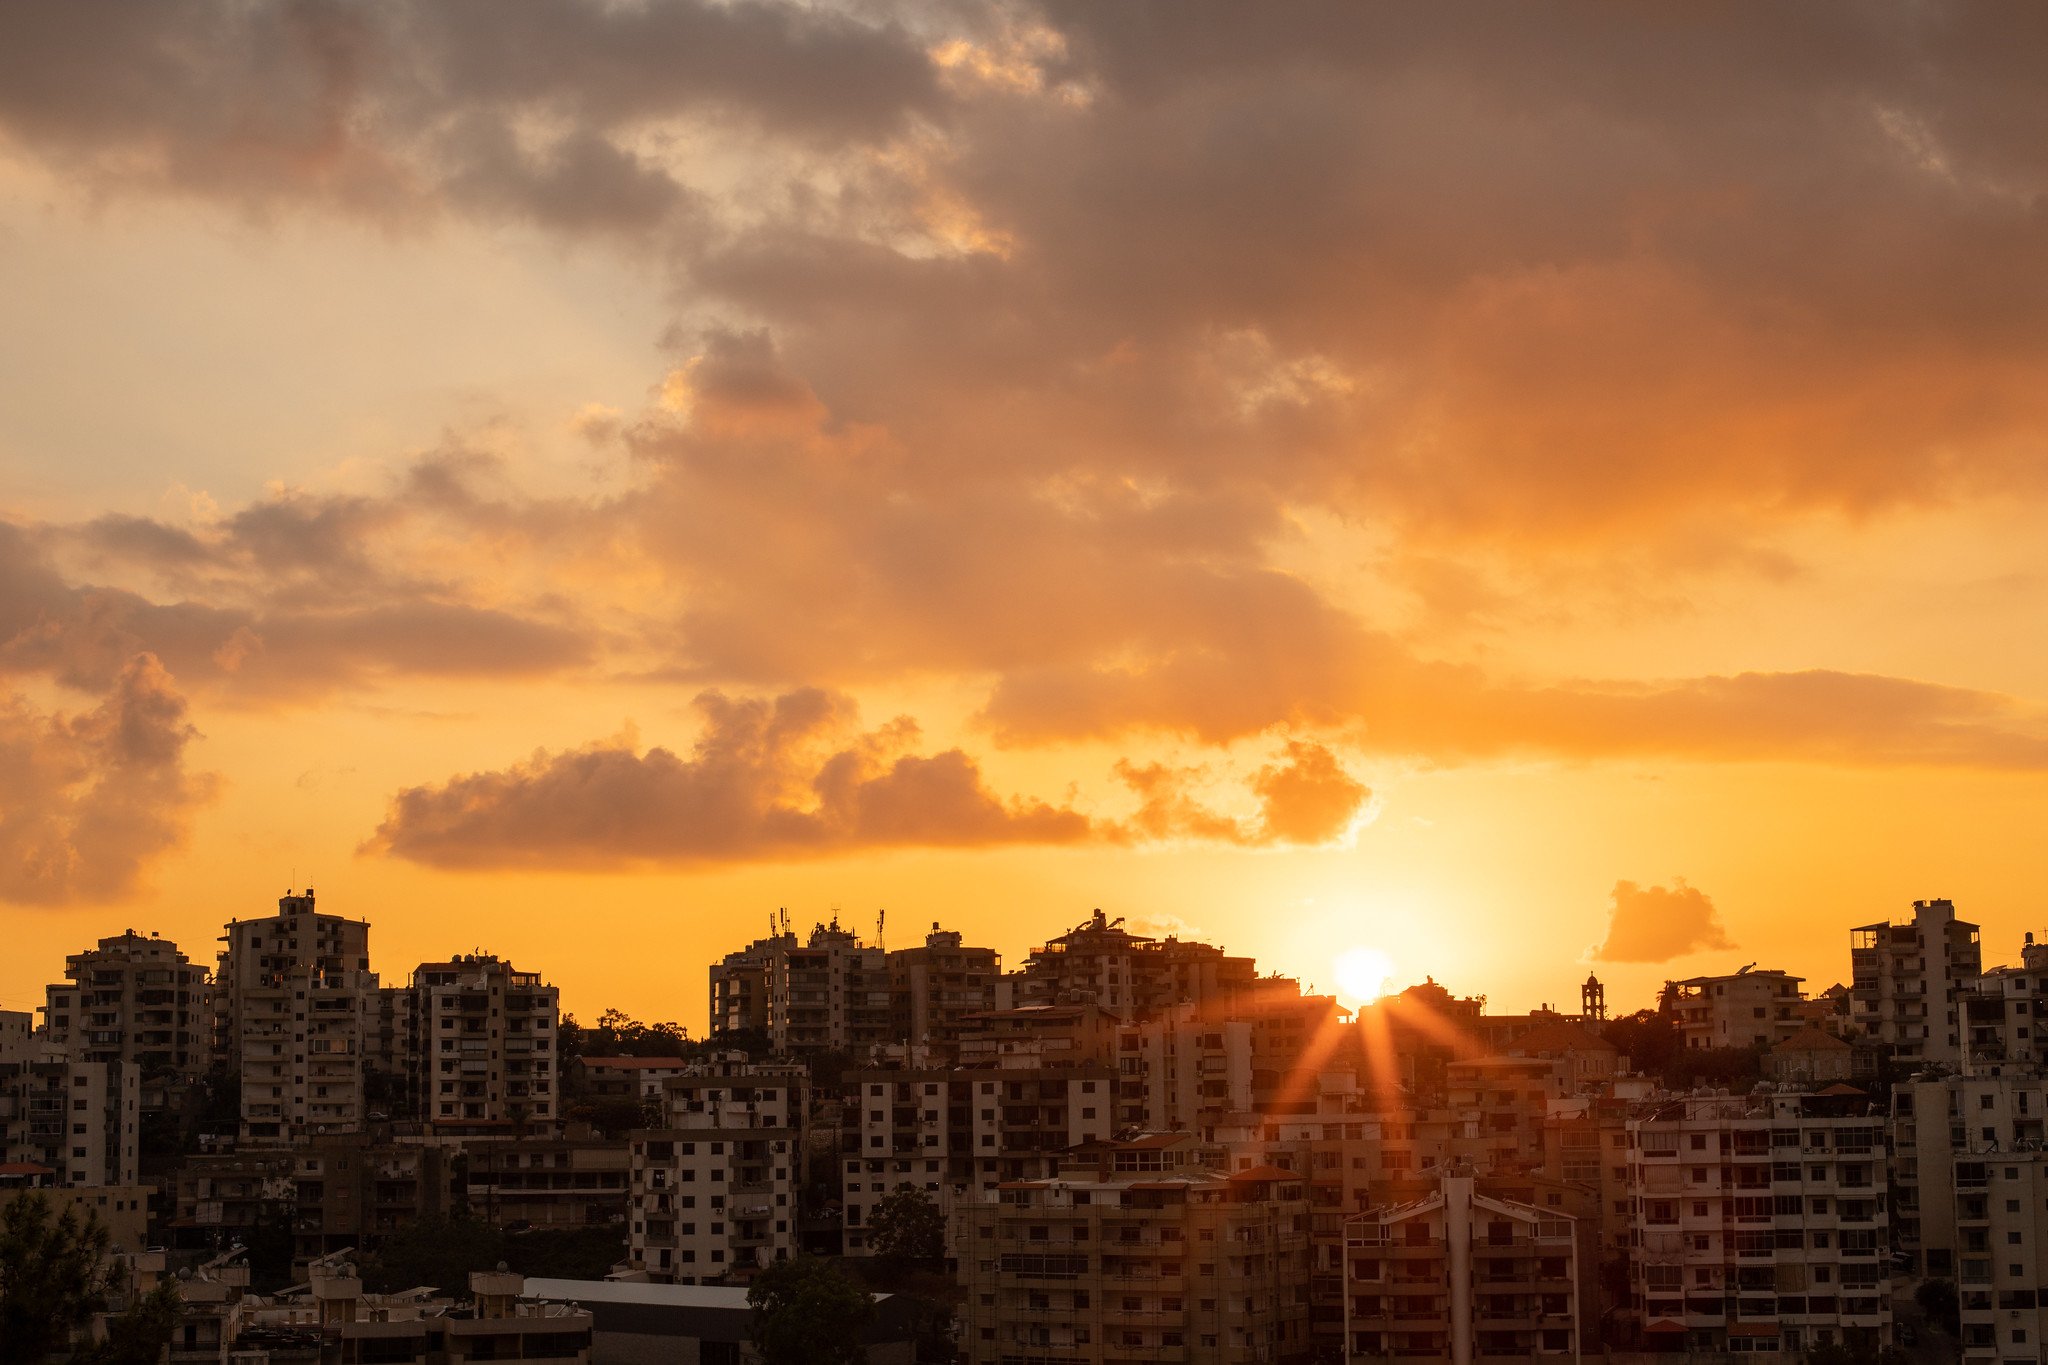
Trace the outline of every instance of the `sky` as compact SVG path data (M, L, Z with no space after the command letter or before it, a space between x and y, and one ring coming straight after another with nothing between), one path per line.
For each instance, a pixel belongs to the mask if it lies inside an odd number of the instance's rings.
M87 6L32 0L0 8L0 723L0 1008L33 1008L69 953L134 926L211 960L220 925L311 884L324 911L371 919L374 966L397 981L418 961L481 948L545 973L585 1018L607 1007L703 1026L706 963L766 931L776 908L912 945L937 921L1015 962L1099 906L1141 931L1199 936L1329 991L1347 953L1512 1009L1574 1004L1590 970L1619 1010L1650 1004L1660 981L1761 963L1826 986L1847 976L1846 930L1944 895L1985 928L1986 962L2016 958L2048 883L2048 196L2048 12L2015 4L1710 5L659 3Z

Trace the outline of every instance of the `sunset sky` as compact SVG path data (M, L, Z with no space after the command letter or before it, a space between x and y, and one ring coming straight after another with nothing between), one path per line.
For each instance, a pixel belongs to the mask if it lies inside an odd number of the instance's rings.
M1987 964L2048 920L2048 9L1923 3L1777 6L716 3L74 6L0 6L0 1008L32 1008L68 953L134 926L211 960L220 924L310 882L325 911L366 918L387 981L424 958L482 947L546 972L584 1018L609 1005L702 1027L707 961L763 933L776 906L913 944L935 918L1015 960L1099 906L1153 932L1193 933L1330 990L1341 953L1383 951L1397 986L1429 976L1507 1008L1574 1003L1590 967L1629 1010L1665 979L1761 962L1827 985L1848 975L1846 929L1943 895L1985 927Z

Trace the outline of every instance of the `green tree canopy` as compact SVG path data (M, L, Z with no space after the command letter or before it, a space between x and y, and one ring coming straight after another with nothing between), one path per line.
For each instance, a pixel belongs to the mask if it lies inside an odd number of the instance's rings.
M751 1337L765 1365L857 1365L866 1357L861 1335L876 1317L871 1294L830 1261L807 1255L773 1264L756 1277L747 1293L753 1309Z

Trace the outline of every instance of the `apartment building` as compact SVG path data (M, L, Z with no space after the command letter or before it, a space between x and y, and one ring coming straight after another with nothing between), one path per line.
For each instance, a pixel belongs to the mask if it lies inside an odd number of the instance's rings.
M44 1012L46 1043L57 1052L80 1060L127 1063L148 1076L168 1072L196 1078L206 1071L210 1058L211 1028L208 970L191 962L174 942L132 931L99 940L96 947L66 957L65 983L47 986Z
M1343 1357L1343 1281L1344 1219L1377 1203L1420 1195L1420 1169L1445 1158L1450 1148L1451 1125L1374 1111L1373 1098L1360 1088L1355 1073L1329 1072L1316 1075L1309 1083L1310 1103L1282 1116L1254 1110L1224 1114L1204 1126L1215 1168L1234 1172L1274 1166L1300 1176L1310 1210L1311 1262L1309 1315L1312 1346L1318 1359ZM1421 1136L1426 1153L1418 1159L1416 1137Z
M1079 1144L1104 1140L1116 1130L1116 1074L1104 1064L1037 1068L867 1070L847 1075L840 1160L846 1255L870 1255L865 1223L875 1204L906 1182L930 1194L943 1212L990 1197L1004 1181L1045 1178L1057 1172L1059 1154Z
M342 1251L397 1233L418 1219L450 1214L456 1208L457 1153L443 1146L410 1142L377 1141L367 1132L311 1136L291 1152L289 1209L296 1257L305 1260Z
M1627 1121L1632 1103L1651 1088L1647 1081L1615 1081L1597 1092L1569 1098L1554 1107L1543 1123L1544 1158L1534 1173L1547 1183L1543 1192L1523 1201L1561 1208L1576 1219L1580 1262L1580 1315L1583 1350L1590 1352L1607 1347L1610 1324L1629 1303L1626 1268L1634 1245L1630 1153Z
M1450 1063L1446 1070L1447 1105L1452 1113L1470 1117L1476 1129L1481 1150L1472 1158L1477 1169L1490 1173L1533 1170L1542 1162L1545 1117L1568 1090L1567 1063L1554 1058L1489 1056Z
M0 1064L0 1130L6 1163L43 1168L51 1183L71 1187L135 1186L138 1176L139 1084L135 1066L123 1062L49 1061Z
M1851 1022L1865 1034L1886 1046L1901 1061L1938 1061L1953 1065L1960 1063L1964 1049L1959 1013L1960 994L1983 973L1979 926L1957 919L1951 900L1915 900L1910 921L1880 922L1852 929Z
M522 972L495 955L471 954L419 965L411 975L407 1064L416 1088L418 1114L434 1134L478 1134L550 1127L559 1112L557 1067L558 991L535 972Z
M1771 1047L1792 1037L1807 1023L1802 1010L1804 979L1776 969L1759 971L1747 966L1733 974L1697 977L1672 983L1676 987L1675 1010L1678 1027L1687 1049Z
M2048 1235L2048 1166L2044 1166L2044 1118L2048 1118L2048 1081L2038 1071L2006 1068L1995 1074L1919 1078L1894 1086L1891 1112L1894 1222L1900 1257L1908 1273L1955 1280L1961 1305L1962 1357L1966 1362L2041 1361L2048 1353L2048 1297L2041 1293L2048 1271L2040 1252Z
M721 1035L739 1033L767 1035L769 1028L768 996L771 958L800 946L796 936L783 931L755 941L711 964L708 971L710 999L708 1035L715 1039Z
M1107 1064L1117 1047L1117 1019L1092 1004L1084 1003L1066 1005L1035 1004L979 1013L963 1018L958 1053L960 1065L967 1069L994 1068L1022 1069Z
M369 970L368 923L316 912L314 890L280 897L278 915L228 923L214 988L220 1053L241 1082L241 1140L250 1143L291 1143L310 1134L355 1131L365 1123L365 1041L378 1010L377 976Z
M1886 1282L1890 1225L1883 1123L1861 1095L1770 1093L1751 1096L1699 1095L1646 1100L1628 1121L1636 1246L1631 1268L1645 1335L1665 1349L1742 1353L1797 1352L1832 1341L1873 1353L1892 1339Z
M668 1080L688 1074L693 1063L683 1057L580 1057L569 1065L579 1075L585 1094L595 1099L655 1101L659 1099Z
M756 941L713 964L709 972L711 1037L749 1031L767 1035L776 1053L860 1050L893 1043L947 1049L956 1041L964 1019L1005 1003L999 956L993 950L964 945L961 935L933 925L922 946L893 952L865 944L835 919L814 927L806 940L784 931Z
M465 1199L471 1215L496 1224L527 1224L537 1227L571 1227L625 1221L628 1216L632 1159L629 1141L587 1137L510 1138L469 1144L466 1150Z
M278 1216L292 1209L296 1200L296 1170L294 1153L275 1145L251 1150L200 1153L181 1160L173 1176L170 1202L172 1215L166 1229L170 1245L179 1249L223 1251L233 1243L246 1243L262 1228L272 1225Z
M1253 1110L1253 1027L1247 1020L1214 1021L1198 1016L1192 1006L1184 1006L1144 1022L1117 1028L1115 1063L1118 1075L1116 1109L1119 1126L1154 1131L1199 1130L1220 1116Z
M1577 1358L1580 1348L1580 1270L1574 1220L1560 1211L1534 1207L1484 1193L1469 1168L1458 1166L1439 1174L1430 1193L1414 1201L1357 1215L1346 1222L1344 1290L1345 1343L1353 1355L1422 1361L1529 1360L1551 1356Z
M1127 932L1121 919L1110 919L1098 908L1088 920L1032 952L1021 970L1008 978L1015 1005L1091 1003L1128 1022L1177 1005L1210 1001L1252 988L1256 980L1254 959L1228 956L1216 947L1170 937L1161 941Z
M1762 1060L1764 1076L1772 1080L1817 1085L1849 1081L1855 1072L1854 1050L1851 1045L1809 1023L1773 1048Z
M47 1043L46 1035L39 1033L35 1025L34 1013L29 1011L0 1010L0 1063L21 1063L52 1059L53 1050Z
M737 1056L701 1064L692 1074L667 1081L663 1096L665 1125L631 1135L628 1263L658 1282L680 1284L714 1283L734 1271L756 1268L793 1256L798 1248L804 1133L808 1104L808 1076L802 1064L752 1064Z
M840 927L836 916L829 925L816 925L803 943L787 932L757 941L710 967L712 1037L741 1029L765 1032L777 1054L856 1050L896 1041L892 993L886 952L866 945L851 931Z
M1963 1056L1959 1065L1966 1071L2014 1064L2037 1068L2048 1066L2048 945L2037 945L2031 931L2025 937L2021 963L1990 968L1962 987L1959 998Z
M960 1311L962 1355L973 1365L1031 1361L1184 1363L1188 1365L1292 1364L1310 1360L1308 1208L1298 1175L1272 1167L1225 1174L1205 1167L1193 1136L1177 1134L1091 1144L1065 1156L1055 1175L1005 1183L989 1196L956 1209L953 1230L965 1299Z
M894 1039L916 1045L945 1046L958 1039L966 1017L997 1008L1001 1002L1001 959L994 949L966 946L959 931L944 931L935 921L922 946L888 952Z
M2007 1067L1974 1076L1918 1077L1894 1085L1891 1112L1893 1218L1896 1246L1907 1269L1930 1277L1957 1278L1960 1258L1968 1251L1985 1252L1985 1241L1996 1229L1965 1237L1951 1193L1958 1187L1957 1163L2032 1151L2048 1140L2048 1079L2030 1070Z

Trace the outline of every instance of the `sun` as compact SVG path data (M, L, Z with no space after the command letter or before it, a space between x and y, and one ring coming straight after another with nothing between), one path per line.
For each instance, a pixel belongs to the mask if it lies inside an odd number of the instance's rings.
M1359 945L1337 956L1333 965L1340 993L1354 1005L1368 1004L1388 991L1394 965L1386 953L1375 947Z

